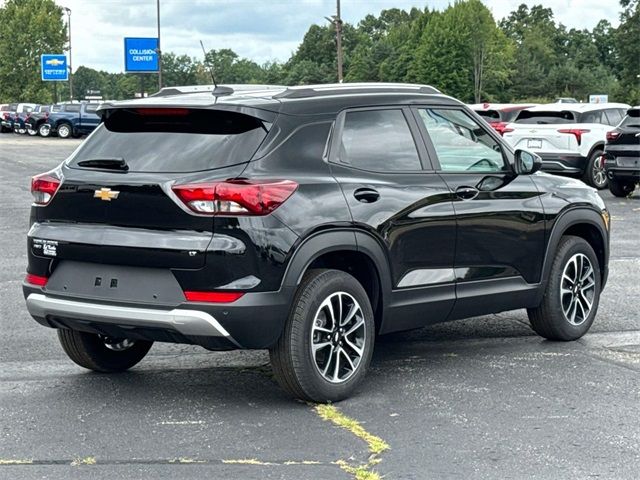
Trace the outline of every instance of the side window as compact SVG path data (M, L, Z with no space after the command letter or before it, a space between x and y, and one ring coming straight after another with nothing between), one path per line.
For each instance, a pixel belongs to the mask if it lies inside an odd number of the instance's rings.
M64 107L64 111L69 112L80 112L80 105L78 104L66 104Z
M98 104L87 104L85 109L86 113L95 113L98 107Z
M589 112L585 113L581 122L582 123L607 124L606 117L603 116L603 110L596 110Z
M422 168L414 140L402 110L398 109L384 109L380 110L354 111L346 114L339 146L338 162L358 169L386 172L418 171Z
M442 172L462 172L466 171L483 172L498 172L507 170L500 144L493 139L477 122L461 110L430 108L420 108L418 112L436 151Z

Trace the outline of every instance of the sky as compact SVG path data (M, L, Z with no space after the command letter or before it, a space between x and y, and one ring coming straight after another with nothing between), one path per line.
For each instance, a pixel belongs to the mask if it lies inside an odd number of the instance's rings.
M324 17L335 14L335 0L267 0L259 1L237 0L161 0L161 48L163 52L171 52L202 58L200 39L208 49L231 48L241 56L262 63L269 61L286 61L296 49L311 23L326 24ZM156 37L156 0L55 0L58 4L71 9L72 63L74 70L80 65L111 72L121 72L124 68L124 37ZM536 0L529 2L522 0L483 0L497 20L506 16L521 3L540 4L552 8L557 21L569 28L593 28L599 20L606 19L616 26L620 9L618 0ZM413 1L409 0L342 0L342 19L355 25L367 14L378 14L382 9L395 8L410 9L410 7L444 9L450 0Z

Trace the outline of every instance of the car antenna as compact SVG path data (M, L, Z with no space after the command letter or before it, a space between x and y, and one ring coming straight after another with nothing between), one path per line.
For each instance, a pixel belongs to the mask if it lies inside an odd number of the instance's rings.
M232 88L223 86L218 86L217 82L216 82L213 68L209 65L208 65L205 47L204 46L202 40L200 40L200 44L203 52L204 58L204 65L208 67L212 82L214 86L214 90L212 91L212 95L216 97L225 95L229 95L234 92Z

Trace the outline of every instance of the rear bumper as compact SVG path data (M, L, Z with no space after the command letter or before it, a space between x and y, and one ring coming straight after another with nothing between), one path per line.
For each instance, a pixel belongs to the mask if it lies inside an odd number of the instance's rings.
M66 297L57 294L51 295L44 289L24 283L23 289L28 311L35 320L42 325L54 328L66 328L122 338L135 338L156 341L196 344L212 350L225 350L241 348L253 349L266 348L274 344L280 335L289 312L289 307L292 290L284 289L278 292L248 293L235 302L227 304L212 304L192 302L184 302L175 306L160 308L156 305L145 305L130 303L101 302L93 299Z
M587 158L579 154L565 153L552 153L538 152L537 154L542 158L542 170L552 173L577 174L583 173L586 167Z
M611 179L631 180L640 181L640 169L635 168L613 167L607 167L606 170L608 178Z

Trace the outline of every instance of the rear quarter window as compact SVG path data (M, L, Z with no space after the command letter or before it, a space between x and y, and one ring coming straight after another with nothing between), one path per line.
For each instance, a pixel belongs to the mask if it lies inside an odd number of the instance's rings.
M63 110L63 111L68 112L80 112L81 106L78 104L67 104L69 105L64 105Z
M178 173L210 170L246 162L250 160L266 136L267 130L262 121L249 115L225 111L186 109L147 109L117 109L105 112L103 122L81 146L68 162L68 166L80 168L76 165L81 161L111 158L123 158L132 172Z

